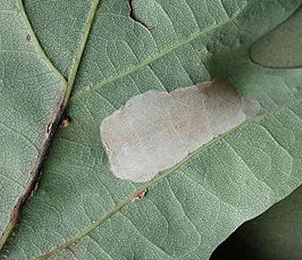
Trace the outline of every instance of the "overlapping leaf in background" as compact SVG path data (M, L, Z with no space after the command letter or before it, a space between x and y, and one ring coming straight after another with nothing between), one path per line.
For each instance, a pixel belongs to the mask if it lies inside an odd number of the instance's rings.
M0 256L10 259L23 259L39 257L50 251L54 259L76 258L81 259L208 259L212 251L243 222L256 216L290 193L301 184L302 111L301 90L302 72L298 69L285 69L266 68L251 61L249 51L254 41L290 16L300 6L301 0L256 0L252 1L232 0L199 1L195 0L139 0L132 3L137 21L129 17L129 4L123 0L112 1L102 0L100 4L80 66L67 112L72 119L71 124L58 132L44 168L40 188L26 207L19 226ZM82 1L40 1L28 0L24 2L27 15L39 40L49 59L42 55L20 10L20 1L0 0L1 111L1 166L0 179L1 190L0 227L4 230L14 203L26 182L27 174L35 160L46 126L55 110L65 86L62 78L51 65L51 60L66 79L84 33L85 24L91 5L97 1L88 0ZM238 90L245 95L259 100L262 106L262 115L212 142L192 155L179 166L161 175L146 185L149 189L147 199L130 203L132 197L141 185L119 180L110 172L99 137L99 125L105 117L123 105L132 96L150 89L171 90L222 75L230 77Z
M258 218L243 225L235 232L220 246L215 251L211 260L228 259L236 260L237 259L257 259L261 260L268 259L302 259L301 242L302 211L300 206L302 202L302 189L301 187L285 199L278 203ZM272 68L281 68L285 69L298 68L302 66L302 57L298 49L302 42L301 32L302 28L302 8L300 7L297 12L284 23L269 33L265 35L252 46L251 53L252 58L257 62L265 66L269 66Z

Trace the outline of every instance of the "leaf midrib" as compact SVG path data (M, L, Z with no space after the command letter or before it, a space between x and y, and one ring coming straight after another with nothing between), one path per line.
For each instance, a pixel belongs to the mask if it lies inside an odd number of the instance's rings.
M82 60L82 56L85 50L92 26L100 1L101 0L93 0L85 25L84 33L82 37L74 59L73 59L69 75L67 80L47 56L40 43L34 31L26 13L24 5L22 0L18 0L19 9L32 39L38 54L49 66L62 82L63 91L62 110L64 111L70 101L84 95L97 90L104 86L147 66L151 63L159 59L165 55L172 52L181 47L190 43L199 37L217 29L232 21L239 16L248 5L247 3L242 7L231 17L222 22L210 27L208 27L201 31L196 32L186 39L168 47L154 56L146 59L139 63L135 66L123 72L101 82L94 88L71 96L71 94L78 72ZM81 233L55 249L50 251L51 254L59 251L68 245L80 239L100 225L120 210L126 205L131 202L131 200L146 188L158 182L169 174L173 172L198 152L200 151L198 150L189 156L182 162L169 170L164 172L152 181L142 186L142 188L122 201L106 214L102 216L96 221L94 225L90 226ZM55 120L59 121L57 117L61 117L63 113L61 113L59 105L57 108L59 112L55 114ZM39 165L43 165L44 160L43 158L37 162ZM57 132L57 127L51 129L53 135ZM14 223L10 228L11 230L16 227ZM29 179L29 184L30 184L33 179ZM42 150L45 148L42 144ZM31 185L27 185L26 187L31 187Z
M69 76L67 81L47 56L42 47L33 29L28 17L22 0L17 0L17 9L20 13L23 19L28 32L30 35L38 54L54 72L62 82L63 95L58 102L51 120L45 128L47 130L40 147L38 155L34 160L34 165L28 174L28 178L25 187L21 193L16 199L15 204L11 210L8 223L4 229L0 237L0 251L7 242L21 217L22 211L26 203L33 195L36 191L36 188L39 183L42 173L43 164L47 153L50 148L59 125L59 123L67 107L77 74L78 70L86 45L100 0L93 0L85 25L85 30L75 57L72 64Z
M152 57L144 60L133 67L123 72L101 82L96 85L93 89L85 90L71 96L71 92L74 84L81 61L82 55L85 49L88 38L89 38L91 27L89 27L89 30L84 29L84 35L82 39L76 56L72 62L71 71L68 78L66 99L68 103L70 103L78 98L93 92L117 80L135 72L145 67L164 56L190 43L196 39L213 31L233 21L248 7L249 2L245 2L246 4L242 7L231 17L213 26L205 28L204 30L195 32L188 38L173 45ZM218 140L222 139L227 133L222 135L218 138L211 141L207 144L198 149L192 153L181 162L158 176L143 186L134 193L130 195L123 201L119 203L110 211L106 214L102 216L79 234L75 236L68 241L40 256L33 259L43 259L48 256L58 252L79 240L99 226L112 216L121 210L125 206L131 202L136 196L152 185L157 183L171 173L175 171L189 160L195 155L205 148ZM95 13L100 0L95 0L91 8L95 11L92 20L89 13L87 21L90 21L90 26L92 24ZM235 127L233 131L239 127ZM46 58L51 63L48 57ZM58 70L53 66L56 71Z

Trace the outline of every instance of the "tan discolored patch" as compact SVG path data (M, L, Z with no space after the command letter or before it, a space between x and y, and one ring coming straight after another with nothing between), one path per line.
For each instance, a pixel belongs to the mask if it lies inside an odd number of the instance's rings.
M212 82L206 82L173 91L171 93L156 91L149 91L131 98L124 107L103 120L100 129L102 141L109 159L110 167L116 177L136 182L146 182L150 180L160 172L175 166L191 153L213 139L245 121L247 117L256 115L260 109L259 102L242 98L229 81L225 79L218 79Z

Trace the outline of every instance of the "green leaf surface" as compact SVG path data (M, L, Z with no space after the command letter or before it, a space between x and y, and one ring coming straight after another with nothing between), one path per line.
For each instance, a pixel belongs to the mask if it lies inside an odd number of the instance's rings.
M0 127L6 130L1 133L0 159L6 167L1 167L0 220L1 232L5 229L14 203L26 184L31 165L38 161L34 158L38 153L30 143L34 143L38 148L44 137L47 124L56 110L62 94L66 89L62 75L68 78L67 86L74 86L67 112L72 120L69 126L58 131L44 166L40 187L23 212L21 221L0 256L10 259L28 259L50 256L55 259L208 259L215 248L244 222L260 214L293 191L301 184L302 110L302 73L301 69L274 69L256 64L250 58L250 48L255 41L292 15L302 0L213 0L149 0L131 1L136 20L130 17L129 2L122 0L100 0L91 31L87 27L93 18L93 7L99 1L49 0L28 0L24 2L26 13L46 55L42 51L31 30L19 1L0 0L1 66ZM104 118L125 104L130 97L151 89L168 90L184 87L217 76L228 76L234 83L236 88L244 95L258 100L263 108L260 115L211 142L186 158L182 163L163 173L145 185L119 180L110 172L99 134L99 126ZM132 202L132 198L147 187L149 192L144 200ZM77 54L84 49L83 56Z
M302 10L301 8L287 21L283 24L279 26L269 33L265 35L254 44L251 49L251 57L255 62L267 67L276 68L287 68L302 67L302 57L300 47L302 44Z
M281 260L286 259L291 260L302 259L301 241L302 219L302 210L301 206L302 200L302 188L301 185L298 189L285 199L275 205L263 214L257 218L244 224L223 243L215 251L211 257L211 260L221 260L230 259L235 260L243 259L247 260L252 259L264 260L268 259ZM294 50L300 45L301 37L301 28L302 8L300 7L296 13L291 18L255 43L252 50L256 55L255 50L264 55L259 57L263 61L271 62L272 66L277 67L280 63L286 66L292 67L294 65L298 65L297 61L301 60L302 53ZM283 55L277 56L278 49L282 51ZM263 51L267 48L271 51ZM272 55L273 52L276 56Z
M28 21L23 10L17 8L16 3L2 0L0 4L0 66L1 70L0 75L0 140L1 144L0 155L1 166L0 171L0 235L4 231L8 223L10 216L18 213L12 211L16 200L27 186L27 181L32 178L31 174L38 167L38 163L43 157L43 150L47 141L46 127L58 109L58 105L63 98L64 92L65 80L53 66L37 43L35 36L31 34Z
M301 208L302 198L302 189L301 187L285 199L275 205L262 215L252 221L246 223L237 230L221 245L216 249L211 258L211 260L223 260L227 259L238 260L242 259L251 260L255 259L260 260L272 259L277 260L282 260L286 259L291 260L302 259L301 242L302 212Z

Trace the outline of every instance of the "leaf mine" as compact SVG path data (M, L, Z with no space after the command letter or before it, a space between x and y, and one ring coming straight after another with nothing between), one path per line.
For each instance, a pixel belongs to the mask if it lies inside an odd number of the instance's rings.
M220 78L211 82L205 82L195 85L175 90L169 93L158 91L148 91L131 98L124 107L104 119L100 127L101 138L109 159L110 167L116 177L135 182L146 182L150 180L160 172L175 166L193 152L216 137L230 130L245 121L249 117L254 116L260 111L260 104L254 100L248 100L240 95L228 80Z

